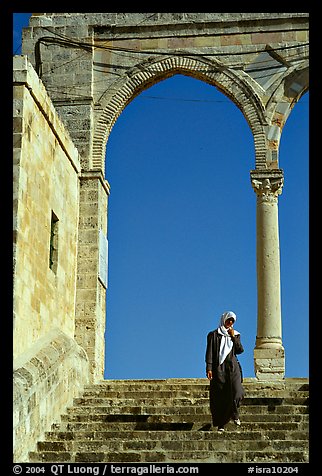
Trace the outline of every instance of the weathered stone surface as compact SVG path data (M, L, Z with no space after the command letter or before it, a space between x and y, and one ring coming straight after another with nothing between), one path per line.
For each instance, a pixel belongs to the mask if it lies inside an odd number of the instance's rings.
M74 398L78 396L89 379L89 363L85 352L75 341L58 329L54 329L14 361L13 390L14 419L13 423L14 439L14 462L28 461L28 452L35 447L36 442L53 423L59 421L61 413L71 404Z
M47 462L62 461L62 454L67 458L64 462L199 462L308 462L308 379L285 379L281 385L260 383L253 379L244 379L246 396L241 407L240 416L243 426L236 428L232 421L228 424L224 435L210 429L209 382L205 379L169 379L150 381L108 381L86 387L81 397L74 399L74 403L62 417L61 422L53 425L52 430L46 433L46 439L38 443L37 451L30 454L31 462Z
M18 159L14 165L14 180L17 199L14 209L14 229L15 233L14 254L14 290L13 301L14 323L14 358L18 357L53 328L59 328L69 336L74 338L75 293L79 203L79 182L78 175L80 168L77 150L70 139L69 135L56 113L47 92L26 57L15 57L13 63L14 71L14 117L19 118L21 141L14 143ZM51 223L52 210L59 219L58 256L59 263L55 272L49 266Z

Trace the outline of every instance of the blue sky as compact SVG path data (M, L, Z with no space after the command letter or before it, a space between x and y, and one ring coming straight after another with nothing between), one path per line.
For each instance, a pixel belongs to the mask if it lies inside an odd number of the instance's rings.
M255 167L254 143L249 126L238 108L214 87L189 77L177 75L150 87L127 106L113 128L106 148L106 177L111 186L109 205L109 285L107 294L106 343L106 365L105 378L140 378L205 377L204 357L207 333L217 327L220 316L225 310L233 310L237 316L236 328L240 331L245 351L239 358L246 377L254 377L253 356L256 334L257 293L256 284L256 195L251 186L249 171ZM283 343L286 355L286 377L307 377L309 367L308 324L309 316L308 220L309 166L308 134L309 95L305 94L293 110L284 128L281 139L279 165L284 171L284 187L279 199L279 209ZM15 14L13 51L20 54L21 26L27 25L29 14Z

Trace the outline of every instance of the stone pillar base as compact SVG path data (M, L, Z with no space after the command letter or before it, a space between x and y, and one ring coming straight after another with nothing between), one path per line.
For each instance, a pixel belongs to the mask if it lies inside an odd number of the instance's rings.
M258 380L263 381L274 381L283 380L285 376L285 358L284 347L278 348L264 348L260 349L256 348L254 350L254 361L255 375Z

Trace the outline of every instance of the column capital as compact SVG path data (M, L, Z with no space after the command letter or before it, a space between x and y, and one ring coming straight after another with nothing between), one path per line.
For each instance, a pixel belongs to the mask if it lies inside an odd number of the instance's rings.
M263 201L270 202L276 202L278 195L282 194L282 189L284 182L284 174L282 169L265 169L261 170L250 170L251 179L251 183L254 190L258 198L259 198Z

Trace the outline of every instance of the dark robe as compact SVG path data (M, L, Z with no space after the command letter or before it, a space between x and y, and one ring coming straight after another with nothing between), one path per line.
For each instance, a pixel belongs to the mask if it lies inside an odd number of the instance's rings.
M242 373L240 365L236 357L237 354L241 354L244 350L240 338L240 334L231 337L233 343L233 347L231 351L226 357L223 363L219 366L219 353L221 336L217 330L210 332L207 337L206 359L206 371L212 370L213 377L210 383L210 409L214 426L222 427L232 419L234 420L239 418L239 407L244 395L244 390L242 384Z

